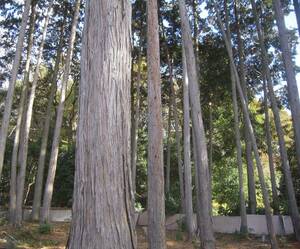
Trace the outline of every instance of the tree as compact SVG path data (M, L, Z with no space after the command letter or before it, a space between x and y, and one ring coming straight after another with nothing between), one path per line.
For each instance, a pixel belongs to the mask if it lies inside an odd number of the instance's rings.
M200 230L201 244L204 249L211 249L215 248L215 242L212 224L211 211L211 189L209 179L209 170L206 140L202 116L202 113L199 95L198 77L196 67L196 63L191 32L187 15L187 12L184 0L178 0L181 22L183 44L186 57L187 71L189 82L189 96L191 105L192 121L194 136L196 156L198 161L197 166L197 180L199 193L197 196L201 205L201 210L197 209L201 222L198 226L200 226Z
M29 18L30 9L31 5L31 0L25 0L24 10L22 16L22 21L19 34L18 40L17 42L15 55L10 78L9 82L9 86L5 102L5 108L1 126L0 135L0 176L1 178L3 165L5 149L8 131L9 121L11 113L13 98L15 87L17 77L20 63L23 45L26 30L27 22Z
M41 216L41 222L48 222L50 217L50 213L51 203L53 192L53 188L57 163L58 154L60 138L61 128L63 117L64 108L66 97L67 85L69 77L71 62L73 54L74 44L76 36L76 29L78 21L81 0L76 0L75 5L73 21L72 20L71 34L70 36L64 69L63 78L61 84L61 94L59 104L57 108L57 114L54 132L49 165L47 178L45 186L43 202Z
M189 93L189 83L187 73L186 65L186 61L184 49L182 49L183 57L182 55L183 71L183 86L184 108L184 179L185 201L185 209L186 223L189 239L191 239L194 233L193 220L193 214L192 191L192 178L191 169L190 146L190 116Z
M294 137L296 146L296 153L298 165L299 173L300 171L300 101L298 89L295 72L292 59L291 49L289 43L289 36L285 24L284 15L280 0L273 0L273 6L275 14L277 27L278 27L280 44L286 75L287 84L288 92L289 105L291 110L294 132L295 136Z
M61 26L60 36L60 40L58 46L54 69L52 76L51 83L52 83L46 111L42 137L41 147L40 152L38 164L38 168L35 182L34 195L32 209L31 220L38 220L40 215L40 209L42 197L43 181L46 156L47 145L48 141L50 127L50 123L52 116L52 107L56 92L57 88L57 83L62 53L64 38L63 40L64 34L64 21Z
M21 140L22 142L19 149L19 158L20 168L17 177L17 188L16 209L14 223L15 226L21 226L23 212L22 209L23 205L24 189L26 171L28 150L29 134L30 130L33 111L33 106L37 84L38 83L40 66L42 59L45 40L47 34L47 30L50 17L51 10L53 5L53 0L49 4L47 10L40 43L38 50L38 57L36 63L35 71L30 93L28 99L28 104L26 112L25 111L23 133L24 131L23 137Z
M67 248L103 248L112 249L117 248L132 249L136 248L136 242L132 210L132 187L130 163L130 86L131 50L130 44L131 38L131 5L130 1L109 0L109 1L92 0L87 2L81 61L81 76L79 98L79 119L77 132L76 168L75 175L73 216Z
M147 3L147 53L148 75L148 198L147 202L148 208L148 240L150 249L162 249L166 248L165 235L165 214L164 181L163 158L163 141L161 109L161 84L160 73L159 38L158 15L157 0L149 0Z

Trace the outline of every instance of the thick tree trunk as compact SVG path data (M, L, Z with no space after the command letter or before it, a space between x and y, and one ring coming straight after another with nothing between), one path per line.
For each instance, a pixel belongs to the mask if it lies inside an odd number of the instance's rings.
M243 173L242 151L241 139L240 134L239 121L238 106L237 99L236 86L236 82L234 74L232 67L231 66L231 70L232 92L233 108L234 114L234 126L236 143L237 157L238 170L239 178L239 186L240 208L240 212L241 220L240 233L243 234L248 234L247 216L245 202L244 192Z
M45 163L47 146L51 120L52 118L52 108L57 88L57 82L62 53L63 43L64 39L63 38L64 25L62 25L61 32L60 40L57 51L55 64L53 73L52 78L52 83L50 93L48 100L44 123L42 138L40 153L39 157L38 166L35 184L31 218L33 220L38 220L40 215L40 209L42 197L43 182Z
M165 233L165 214L164 181L163 158L163 136L162 132L163 130L161 112L161 86L160 71L159 38L158 15L157 0L147 0L147 45L148 83L148 165L148 233L149 249L162 249L166 248Z
M184 49L182 50L183 56L182 54L183 76L183 87L184 109L184 179L185 201L185 207L186 225L188 234L190 241L192 238L194 233L193 220L193 214L192 191L192 178L191 169L190 146L190 116L189 93L189 85L186 66L186 59Z
M0 178L1 178L3 166L5 150L8 131L9 123L11 112L15 87L17 77L21 58L22 51L24 39L26 30L27 22L29 18L30 7L31 5L31 0L25 0L24 10L22 16L22 20L18 40L16 46L16 51L12 68L7 95L5 101L5 107L2 122L0 133Z
M274 214L279 214L279 200L277 190L275 169L273 157L272 140L271 130L270 125L269 114L268 95L266 83L264 78L263 86L264 92L264 103L265 123L265 128L267 145L268 157L269 162L269 166L271 182L272 193L273 205Z
M189 93L192 115L192 123L194 128L196 156L199 161L196 165L199 166L198 171L198 184L200 196L196 197L200 198L201 210L196 211L200 213L201 219L200 227L201 245L204 249L211 249L215 248L215 242L212 224L211 209L211 189L209 185L209 170L206 139L202 117L202 112L201 107L197 72L196 67L196 63L190 27L184 0L179 0L179 6L181 22L183 42L186 57L187 69L189 81Z
M276 98L273 87L269 65L269 61L267 51L264 42L264 34L261 25L259 21L257 10L254 0L251 0L252 8L255 19L259 40L262 58L263 70L263 74L266 77L267 81L269 96L274 117L276 132L277 130L278 140L279 146L282 164L287 190L288 198L289 210L292 220L294 228L295 233L297 240L300 240L300 217L295 196L295 194L290 167L284 137L284 133L281 124L281 120L279 110L277 103Z
M11 167L10 190L9 214L9 219L10 223L13 223L15 218L16 203L17 193L17 166L18 152L20 140L20 133L22 121L24 110L25 102L27 99L29 83L30 68L31 58L31 52L33 44L34 32L34 27L36 15L35 12L35 6L32 5L31 9L30 24L28 39L27 52L27 56L26 60L24 76L22 90L20 99L19 104L17 122L15 130L15 135L12 156Z
M298 30L299 36L300 38L300 5L299 0L293 0L294 10L296 15Z
M24 188L26 171L27 159L28 147L29 135L33 110L33 105L35 97L35 94L39 76L39 71L42 58L45 39L46 37L48 24L53 3L53 1L51 1L48 8L45 19L41 41L38 52L38 56L35 70L33 82L31 88L31 90L28 101L28 105L25 116L24 131L24 136L19 151L21 160L20 163L20 167L17 178L17 188L16 213L14 223L15 226L20 226L22 221L22 211L24 192Z
M130 44L131 38L131 6L130 1L106 0L89 0L86 6L85 22L81 60L81 77L79 99L79 119L77 133L77 141L76 162L73 209L73 215L69 240L67 248L71 249L98 248L115 249L115 248L132 249L136 248L136 240L133 217L130 154L130 86L131 50Z
M248 188L248 192L249 210L250 214L255 214L257 205L256 198L255 176L254 171L254 167L252 153L252 148L250 136L247 126L245 126L244 130L245 136L246 154L247 170ZM244 93L246 104L248 105L249 103L247 87L246 79L245 58L244 45L243 41L241 37L240 31L239 10L237 6L235 4L235 14L237 26L238 53L239 61L239 68L241 85Z
M179 129L179 120L177 107L176 100L176 95L174 86L173 75L173 70L170 59L169 57L169 64L168 62L169 72L169 77L171 92L171 101L173 109L173 113L175 124L176 145L177 153L177 161L178 171L180 190L181 210L182 213L185 213L185 200L184 181L183 177L184 177L183 173L182 160L182 154L181 145L180 141L181 141Z
M280 44L282 53L283 60L285 68L287 80L288 95L289 103L291 110L294 132L294 137L296 146L296 153L298 165L299 173L300 171L300 102L298 89L294 67L292 59L291 49L289 45L289 39L287 30L285 24L284 15L280 0L273 0L273 7L275 12L276 22L278 27Z
M45 185L41 215L40 222L44 223L49 222L50 214L51 202L53 193L53 189L57 164L58 153L59 149L60 135L63 118L64 106L66 97L67 85L69 77L70 72L73 53L74 46L76 35L76 31L78 20L81 0L76 0L75 4L74 13L72 24L70 37L68 45L68 49L64 69L63 78L61 84L61 91L60 100L59 104L57 108L57 113L55 126L50 157L47 179Z
M141 55L141 49L140 47L138 54L138 61L137 59L138 67L137 77L136 92L136 101L133 114L134 114L134 116L132 126L132 131L131 138L132 136L131 149L131 157L132 177L132 184L134 194L136 191L136 174L137 154L137 150L138 130L140 111L140 97L141 77L141 62L142 64Z
M268 191L267 192L267 187L265 182L263 168L261 162L256 140L250 118L248 107L246 103L245 99L241 85L237 69L235 65L233 56L232 47L230 39L225 32L220 15L216 2L214 5L218 21L226 47L230 61L230 64L233 70L236 80L237 88L239 95L243 112L245 119L245 123L247 126L250 133L251 142L252 144L258 172L259 179L262 191L264 205L265 207L265 212L266 218L270 239L272 249L279 249L276 237L272 217Z

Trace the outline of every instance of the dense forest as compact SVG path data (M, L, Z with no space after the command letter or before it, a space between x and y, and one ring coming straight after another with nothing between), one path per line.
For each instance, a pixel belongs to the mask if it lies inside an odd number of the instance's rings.
M149 248L165 248L164 220L166 215L185 213L187 231L191 239L196 234L200 236L201 246L206 249L216 248L211 218L216 215L241 216L241 234L248 234L247 214L262 214L266 216L272 249L278 248L271 215L290 215L294 228L295 238L300 242L300 105L295 58L299 52L300 18L299 1L213 0L209 1L103 0L48 0L0 0L0 7L0 199L1 209L9 211L8 220L11 225L18 227L22 226L24 208L32 208L31 218L42 223L50 223L50 208L73 208L73 219L67 248L130 248L137 248L132 213L148 210L149 222ZM286 29L285 17L296 15L299 29ZM197 230L192 226L193 212L197 218ZM105 232L101 227L109 227Z

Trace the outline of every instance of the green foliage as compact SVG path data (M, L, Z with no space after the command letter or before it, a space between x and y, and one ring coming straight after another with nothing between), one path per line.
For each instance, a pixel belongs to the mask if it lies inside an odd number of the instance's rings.
M40 224L38 228L38 232L41 234L49 234L51 233L53 228L52 229L52 225L48 223L43 223L45 224Z

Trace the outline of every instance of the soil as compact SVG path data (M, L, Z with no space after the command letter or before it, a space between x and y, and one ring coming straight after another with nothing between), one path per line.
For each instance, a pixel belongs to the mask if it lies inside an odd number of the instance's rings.
M29 249L63 249L66 243L69 230L69 223L56 223L49 226L40 227L38 223L25 223L22 229L15 229L7 225L0 226L0 249L8 248ZM269 249L270 245L266 242L263 242L261 237L252 237L245 238L238 235L234 235L216 234L217 248L220 249ZM196 240L189 242L185 239L187 238L185 233L177 231L167 231L167 249L192 249L199 248L199 242ZM286 237L279 237L280 248L285 249L300 249L300 243L294 241L290 238ZM138 239L138 249L147 249L146 229L138 227L137 231ZM17 240L17 246L13 247L12 246Z

